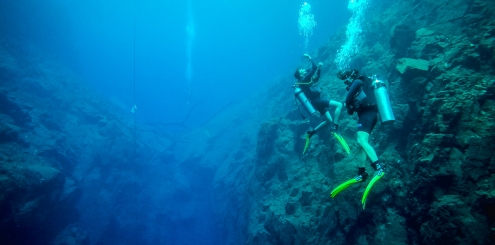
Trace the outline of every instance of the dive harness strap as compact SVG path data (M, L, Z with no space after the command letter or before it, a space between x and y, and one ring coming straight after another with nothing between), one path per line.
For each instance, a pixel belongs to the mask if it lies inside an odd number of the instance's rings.
M297 85L309 85L313 83L313 80L314 76L312 76L311 79L311 81L306 83L298 82L294 83ZM318 69L314 72L316 73L317 72L319 68L316 68ZM315 84L316 86L316 83Z
M333 198L342 191L344 190L353 184L357 183L362 181L362 177L363 176L359 175L358 176L343 183L337 187L333 190L332 190L330 194L332 198Z
M382 177L384 176L384 171L381 169L379 169L375 174L374 176L368 185L364 192L362 199L362 206L364 210L365 208L366 200L369 193L371 189L375 183L377 181Z

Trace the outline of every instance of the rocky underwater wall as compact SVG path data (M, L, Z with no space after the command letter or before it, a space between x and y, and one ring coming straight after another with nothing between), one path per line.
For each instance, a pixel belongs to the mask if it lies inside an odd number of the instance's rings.
M302 156L308 124L295 107L291 86L294 81L290 74L243 103L230 105L227 111L216 116L206 126L183 135L178 139L158 130L140 126L136 132L127 109L117 108L97 96L70 72L9 42L0 44L0 184L2 188L0 199L0 244L96 244L181 244L184 237L201 237L214 225L216 240L202 242L216 244L495 244L494 140L495 120L495 59L494 1L428 1L374 1L368 10L360 52L353 59L352 67L366 74L378 74L387 82L397 121L390 127L378 124L369 140L387 167L387 173L372 189L364 211L360 202L365 184L353 186L331 199L328 193L339 184L356 175L355 116L342 115L339 130L350 146L351 154L347 155L326 129L313 136L308 152ZM341 81L335 77L336 69L332 64L337 50L345 40L343 32L311 55L315 60L324 62L322 73L323 96L342 102L346 92ZM196 186L182 180L195 176L203 176Z
M186 243L233 244L243 243L247 238L250 202L251 198L248 192L251 177L254 171L257 132L262 121L275 115L283 115L289 107L265 103L273 99L280 100L291 96L291 89L284 88L284 92L277 91L278 87L268 87L265 92L247 98L242 102L228 104L200 127L177 135L168 134L162 127L150 127L134 122L129 108L122 108L101 97L82 79L46 54L23 42L5 39L0 41L0 183L2 191L0 197L0 244L182 244Z
M21 47L11 40L2 40L0 47L0 182L2 193L0 200L0 244L93 244L99 241L111 227L124 230L129 224L125 219L132 219L137 223L136 218L142 211L141 207L135 207L137 202L149 197L142 186L149 186L140 176L150 173L149 169L141 166L159 159L166 161L171 156L160 149L168 149L173 142L165 137L152 137L152 132L140 132L141 138L135 139L131 118L123 117L124 112L102 99L77 76L62 65L55 63L32 47ZM140 240L131 234L122 234L119 239ZM148 181L155 181L160 176L150 174ZM171 176L160 179L161 183L171 180Z
M366 209L361 208L361 198L367 183L355 184L332 199L329 194L333 188L357 175L356 116L342 115L339 130L350 146L351 152L348 156L327 129L321 130L312 138L308 152L302 155L308 124L295 109L280 117L265 121L259 130L254 173L250 189L252 204L249 215L248 244L495 244L495 2L477 0L427 1L372 1L365 18L368 22L363 25L362 42L351 66L368 75L377 74L387 83L397 121L391 126L378 124L370 136L370 143L386 165L386 175L376 183L368 197ZM335 77L337 70L332 64L336 53L345 38L343 32L311 55L314 60L323 62L322 77L319 83L323 88L323 97L343 102L346 93L343 83ZM273 102L282 105L292 100L284 98ZM279 84L279 90L286 89L289 81ZM368 161L367 171L373 173Z
M251 158L256 138L246 130L256 131L258 123L235 127L226 133L225 121L238 120L240 126L243 119L238 113L228 117L221 113L211 120L210 124L189 132L178 135L171 135L159 128L152 128L139 124L134 125L130 108L121 108L100 97L79 77L32 47L21 46L13 40L1 40L0 45L0 184L2 191L0 197L0 244L176 244L205 242L213 244L232 243L245 240L246 230L237 227L246 226L248 202L244 195L239 195L239 190L247 189L248 175L243 175L242 169L250 167L238 163ZM235 104L231 110L245 111Z

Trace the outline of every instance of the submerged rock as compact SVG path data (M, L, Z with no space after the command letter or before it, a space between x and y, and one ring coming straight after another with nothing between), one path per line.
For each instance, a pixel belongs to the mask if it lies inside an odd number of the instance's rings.
M419 59L402 58L398 60L397 65L396 67L399 72L405 76L410 76L424 74L424 72L428 71L429 67L429 62L425 60Z

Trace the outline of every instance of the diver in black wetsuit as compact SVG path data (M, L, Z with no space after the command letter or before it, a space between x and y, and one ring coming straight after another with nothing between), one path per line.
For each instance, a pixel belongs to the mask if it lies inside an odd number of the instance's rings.
M384 165L380 162L374 149L368 142L369 136L371 133L377 122L378 116L378 111L377 102L371 86L370 78L359 74L359 71L354 69L349 71L341 72L337 74L338 79L344 80L347 90L349 91L346 97L345 105L349 115L353 115L355 111L358 116L358 123L357 142L359 146L357 157L359 162L358 167L358 175L354 178L345 182L334 189L331 193L332 199L340 192L355 183L361 182L367 180L368 174L365 170L365 165L367 157L372 161L371 165L375 171L373 178L368 185L364 193L362 200L363 209L364 209L367 196L374 183L384 175Z
M312 67L310 70L304 69L297 69L294 76L299 81L295 84L300 88L311 104L320 114L320 115L324 115L326 120L321 123L313 129L310 129L307 133L309 138L315 134L317 130L328 124L330 124L331 131L336 131L338 128L338 123L343 103L335 101L321 98L321 89L317 85L320 78L321 68L322 64L321 62L317 65L311 58L307 53L303 55L312 63ZM330 106L336 107L334 116L336 117L333 119L330 114L328 110ZM312 113L308 111L310 114Z
M375 171L384 167L380 162L375 151L368 142L369 136L377 123L378 117L378 112L377 103L368 78L364 75L360 75L358 70L354 70L343 72L338 72L337 77L345 82L348 92L345 102L347 111L349 115L353 115L354 112L357 112L358 118L358 123L357 142L360 147L358 154L359 162L359 166L358 175L362 176L364 181L368 175L365 170L366 155L370 160Z

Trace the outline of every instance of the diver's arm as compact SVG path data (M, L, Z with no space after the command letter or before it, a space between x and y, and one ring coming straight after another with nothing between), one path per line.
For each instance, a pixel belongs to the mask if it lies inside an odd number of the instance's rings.
M360 80L354 80L353 83L352 83L346 98L345 103L347 110L348 114L351 115L352 115L354 111L352 109L353 102L356 95L359 90L363 84L364 83Z
M307 56L309 61L311 61L312 65L312 67L310 71L310 72L307 73L302 79L302 81L311 81L311 78L315 73L318 67L315 62L310 58L312 57Z
M317 69L315 73L317 73L312 77L312 81L315 83L317 83L319 80L321 71L321 67L322 63L320 62L318 65Z

